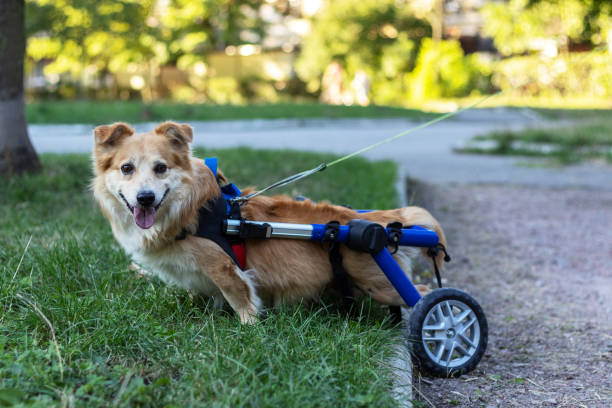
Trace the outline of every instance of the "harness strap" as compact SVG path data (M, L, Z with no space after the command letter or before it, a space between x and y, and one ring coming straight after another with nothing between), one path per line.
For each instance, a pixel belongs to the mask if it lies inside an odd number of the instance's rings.
M246 247L244 242L240 242L240 243L233 244L231 247L238 261L238 265L244 270L246 266Z
M324 241L330 242L330 246L328 249L330 263L332 267L333 277L333 285L341 294L344 306L347 312L352 310L355 302L351 280L343 266L343 258L339 251L340 245L336 240L340 230L340 224L336 221L332 221L326 224L324 235Z
M225 234L225 221L231 212L228 202L229 197L240 196L240 191L234 184L229 184L225 186L220 186L222 194L199 209L197 229L193 235L201 238L210 239L223 249L241 269L245 269L246 265L246 250L244 241L238 238L230 237ZM218 162L217 158L206 158L204 162L216 178L217 172L217 166ZM175 239L180 241L186 237L187 233L184 229ZM234 215L240 218L240 213Z
M211 171L215 177L216 178L217 177L218 159L215 157L211 158L205 158L204 160L205 164Z
M333 273L333 282L336 289L340 291L345 309L349 311L353 308L355 301L353 294L351 281L346 271L343 266L343 258L339 251L340 243L334 242L330 245L329 257Z
M211 240L221 247L232 259L237 265L244 269L246 261L246 252L244 248L244 242L238 241L227 236L224 232L224 221L226 217L226 199L221 195L199 209L198 225L196 230L194 236ZM180 241L186 237L187 233L184 229L175 239ZM238 252L240 256L235 253Z
M436 246L428 249L427 254L432 258L432 262L434 267L434 270L438 285L439 288L442 288L442 283L439 269L437 263L436 259L441 249L445 253L444 260L446 262L450 262L451 259L444 245L440 243Z

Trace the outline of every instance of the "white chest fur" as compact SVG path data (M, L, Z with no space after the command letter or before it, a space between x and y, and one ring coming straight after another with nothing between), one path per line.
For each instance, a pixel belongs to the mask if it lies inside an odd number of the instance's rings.
M126 251L132 256L133 260L144 267L145 269L158 277L168 284L175 285L202 295L216 298L220 296L220 291L201 269L193 256L182 248L180 244L171 244L160 249L152 250L144 250L140 239L134 239L134 235L128 236L121 234L116 234L117 239Z

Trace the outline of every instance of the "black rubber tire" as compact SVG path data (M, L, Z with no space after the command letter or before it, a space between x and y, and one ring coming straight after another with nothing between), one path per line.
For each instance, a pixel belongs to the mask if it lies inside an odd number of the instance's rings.
M485 352L488 341L488 324L483 310L476 300L468 294L460 290L453 288L442 288L434 290L423 297L414 307L409 318L408 323L409 339L413 357L418 368L422 373L444 378L453 377L457 377L473 370L478 364ZM474 313L480 326L480 339L475 351L471 358L460 366L449 368L439 364L431 359L425 350L425 346L422 340L422 328L425 318L431 309L441 302L446 300L457 300L462 302L470 308Z

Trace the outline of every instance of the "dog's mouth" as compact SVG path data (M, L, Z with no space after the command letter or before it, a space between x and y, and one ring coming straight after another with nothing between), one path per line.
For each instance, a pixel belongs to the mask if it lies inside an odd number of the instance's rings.
M135 206L131 206L125 197L120 191L119 194L126 205L128 209L132 214L135 222L140 228L144 229L148 229L153 226L157 210L158 210L163 202L169 191L169 187L163 195L159 203L155 206L150 206L144 207L139 205Z

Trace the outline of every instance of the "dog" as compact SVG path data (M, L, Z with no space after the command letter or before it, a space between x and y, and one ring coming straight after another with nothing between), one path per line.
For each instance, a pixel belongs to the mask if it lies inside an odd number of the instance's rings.
M333 275L327 251L318 243L293 239L246 240L246 269L240 268L222 248L211 240L193 236L198 224L199 209L221 195L220 185L227 182L221 171L215 176L202 160L192 156L191 147L193 132L189 125L165 121L150 132L136 134L130 126L124 123L99 126L94 131L93 165L94 177L92 183L93 195L103 214L108 220L115 238L132 259L166 282L214 299L216 305L223 305L226 300L243 323L254 323L264 304L276 305L314 299L331 286ZM256 196L241 207L242 215L246 220L308 224L317 223L324 224L333 220L345 224L354 219L365 219L384 225L397 221L405 225L420 225L435 231L444 246L446 242L441 226L430 213L420 207L407 207L391 210L360 213L348 208L327 203L315 203L309 200L297 201L285 196ZM406 306L403 300L369 254L355 251L341 245L344 267L352 282L355 296L368 295L380 303L393 306ZM412 259L419 255L419 248L401 247L394 256L404 271L410 272ZM442 253L431 261L442 267ZM425 286L416 285L422 295L430 290ZM185 239L176 239L183 231Z

